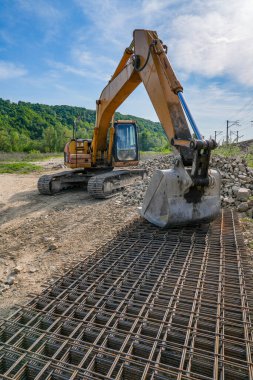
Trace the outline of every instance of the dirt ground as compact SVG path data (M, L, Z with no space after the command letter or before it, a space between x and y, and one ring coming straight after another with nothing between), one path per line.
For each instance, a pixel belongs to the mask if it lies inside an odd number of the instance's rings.
M44 285L54 281L55 276L60 275L75 264L75 260L79 261L115 235L117 231L138 215L137 206L122 206L115 198L101 201L92 199L84 190L75 190L61 193L51 196L40 195L37 190L37 181L41 173L34 173L25 175L7 174L0 175L0 318L6 317L13 311L14 305L23 304L29 299L29 294L33 295L41 291ZM62 160L54 159L48 162L37 162L44 167L45 173L49 173L62 170ZM251 253L253 246L253 223L248 221L243 223L245 239Z
M41 173L35 173L26 175L6 174L0 175L0 304L0 317L6 317L12 312L14 305L23 304L29 299L29 294L34 294L41 291L43 285L54 280L54 276L62 274L74 265L76 260L80 260L114 235L132 219L138 215L135 207L123 207L117 203L117 198L106 200L94 200L83 190L74 190L57 194L52 196L44 196L39 194L37 190L37 181ZM50 173L51 168L60 166L59 162L52 163L41 163L46 169L45 173Z

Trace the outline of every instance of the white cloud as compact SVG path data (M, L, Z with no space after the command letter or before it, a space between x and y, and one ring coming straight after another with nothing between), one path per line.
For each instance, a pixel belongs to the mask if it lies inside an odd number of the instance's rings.
M27 70L26 69L11 62L1 61L0 62L0 80L5 80L20 77L24 76L27 74Z
M110 79L110 75L108 74L107 76L104 72L97 70L92 70L87 67L83 66L78 66L73 64L73 65L55 61L47 61L48 65L54 70L50 73L51 77L55 76L56 77L58 72L63 73L63 72L72 74L85 78L92 78L96 80L101 81L105 83Z
M133 2L123 2L119 0L106 1L76 0L77 4L81 5L83 12L91 20L91 26L87 32L89 37L95 35L96 46L107 48L106 56L113 58L120 54L131 40L132 31L137 28L144 28L158 31L159 37L168 45L169 57L178 76L185 88L185 95L193 114L200 129L207 137L214 134L214 130L225 130L226 118L236 118L240 108L251 96L247 89L253 86L253 50L251 46L253 35L252 21L253 17L253 0L211 0L207 1L193 0L137 0ZM123 112L157 119L144 89L139 89L120 107ZM83 41L88 44L89 39ZM226 82L222 81L225 76Z
M140 0L124 2L117 0L96 0L76 0L77 4L81 7L85 15L91 20L93 32L97 47L109 45L110 52L112 44L117 52L128 44L131 40L132 31L136 28L158 29L159 35L168 46L172 62L176 69L187 75L194 73L210 78L226 75L239 82L248 85L253 85L253 49L249 49L253 36L252 20L253 16L253 0L222 0L210 0L206 2L195 0L189 1L183 0L179 2L175 0ZM92 35L90 29L87 34Z
M51 60L47 60L48 65L53 69L50 75L56 77L58 72L63 72L73 74L85 78L93 79L97 81L103 82L104 85L110 78L118 63L112 58L97 54L97 51L93 52L88 50L87 46L83 46L81 47L74 47L71 52L69 63L60 62Z
M173 35L171 42L171 51L173 51L173 60L178 68L189 74L194 73L202 75L209 78L218 76L227 75L239 82L248 85L253 85L253 50L249 49L253 36L252 20L253 18L253 4L251 0L243 0L239 2L235 0L228 1L209 1L207 8L200 7L198 1L192 1L192 9L185 13L179 15L172 23Z
M200 129L208 138L216 130L225 130L226 119L235 117L242 101L251 100L248 90L253 84L253 49L250 49L253 32L252 24L253 14L253 0L211 0L207 1L193 0L139 0L133 1L107 0L76 0L76 4L80 6L84 14L90 20L90 27L84 31L79 43L92 41L95 53L103 51L104 61L107 56L118 61L120 55L131 40L133 29L140 28L158 31L159 37L168 45L169 57L176 72L185 89L185 95L193 114ZM133 93L120 108L123 112L156 119L155 113L144 89L140 89ZM90 55L80 54L80 62L88 66ZM102 59L97 64L96 70L103 72L105 66Z
M73 48L72 53L72 57L74 62L84 67L85 66L95 68L102 65L107 66L116 67L117 63L116 60L112 59L110 56L106 56L99 54L98 54L96 50L93 52L89 50L87 46L80 46L82 47L77 47Z
M169 57L176 72L185 89L185 97L200 129L206 136L211 131L225 127L226 119L237 119L237 110L246 102L250 102L250 89L253 85L253 50L251 44L253 33L252 23L253 17L253 0L179 0L74 0L73 3L82 14L76 24L73 23L72 14L66 14L66 8L57 8L58 1L40 0L17 0L24 14L41 23L46 33L59 33L57 26L69 17L71 29L64 29L65 33L69 32L68 39L63 34L57 42L62 43L63 58L57 58L59 45L47 55L52 61L47 61L51 71L48 73L52 82L67 87L72 86L77 100L86 96L90 99L91 108L95 108L95 99L113 73L126 46L131 42L133 30L139 28L157 30L160 38L168 45ZM140 86L120 108L126 113L157 119L155 113L144 89ZM16 75L25 75L25 68L9 65L7 72L16 72ZM7 75L0 67L0 78ZM62 91L62 100L67 92ZM49 96L55 96L52 89Z
M103 45L103 41L117 46L122 46L128 39L130 44L129 28L136 16L136 4L131 5L126 2L117 0L95 0L97 1L89 0L76 0L76 2L81 8L86 17L90 19L92 23L93 35L99 45L99 40Z
M82 49L74 49L73 53L73 58L79 63L83 65L93 65L91 64L95 61L94 60L91 53L85 49L84 48Z

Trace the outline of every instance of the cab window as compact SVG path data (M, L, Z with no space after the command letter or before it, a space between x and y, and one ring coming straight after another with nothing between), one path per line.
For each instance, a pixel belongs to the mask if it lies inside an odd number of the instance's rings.
M117 124L116 129L115 127L116 139L116 151L117 159L120 161L124 161L137 160L138 153L137 146L137 141L136 126L133 124Z

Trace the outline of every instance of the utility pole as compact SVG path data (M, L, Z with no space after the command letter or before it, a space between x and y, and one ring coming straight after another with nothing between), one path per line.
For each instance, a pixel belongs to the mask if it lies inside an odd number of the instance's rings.
M228 146L229 140L229 128L233 126L234 125L239 126L239 120L233 121L231 121L227 120L226 135L226 143Z
M244 136L244 135L239 136L239 131L236 131L236 136L237 134L236 140L237 138L237 143L240 141L238 140Z
M223 133L222 131L214 131L215 133L215 138L214 139L217 143L217 140L216 140L219 135Z
M238 143L240 138L242 138L244 135L239 136L239 131L237 130L236 132L232 131L229 133L236 135L236 143Z

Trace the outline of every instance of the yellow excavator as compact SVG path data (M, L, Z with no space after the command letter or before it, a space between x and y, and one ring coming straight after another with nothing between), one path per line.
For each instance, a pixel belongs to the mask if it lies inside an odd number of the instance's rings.
M215 141L203 139L184 99L182 86L176 77L167 57L167 47L159 38L156 31L142 30L134 30L133 39L130 45L125 51L115 71L96 104L96 122L92 139L78 139L74 138L65 145L64 156L65 165L73 170L50 175L43 175L38 182L39 192L43 194L52 194L67 188L82 184L87 186L88 191L94 198L106 198L133 182L145 176L145 170L124 168L138 165L139 156L137 126L133 120L113 120L114 112L136 88L139 84L143 83L164 130L176 153L174 168L166 170L156 170L144 198L141 215L155 225L162 227L178 224L182 224L212 220L218 215L220 208L220 175L218 171L209 169L209 165L211 150L216 147ZM187 117L196 138L192 138L186 119Z

